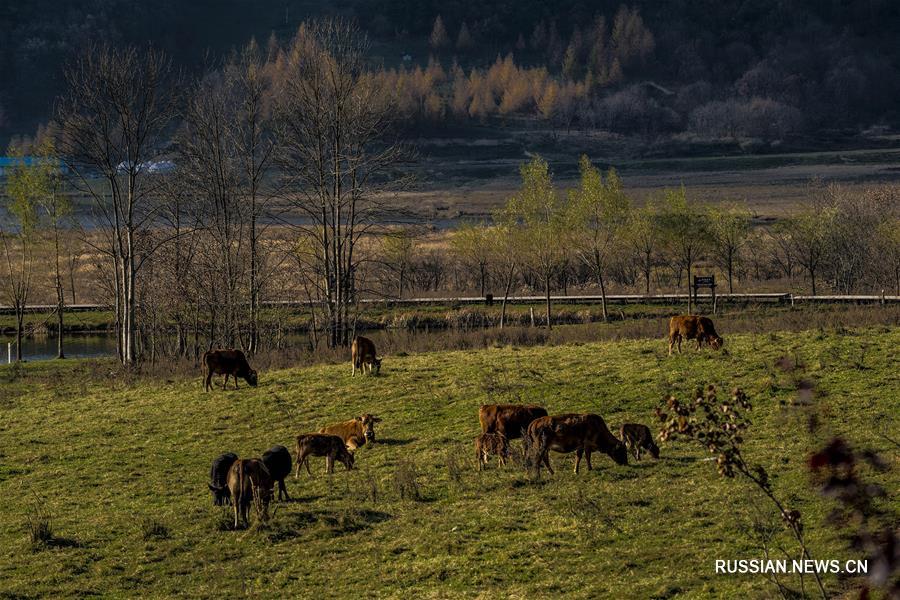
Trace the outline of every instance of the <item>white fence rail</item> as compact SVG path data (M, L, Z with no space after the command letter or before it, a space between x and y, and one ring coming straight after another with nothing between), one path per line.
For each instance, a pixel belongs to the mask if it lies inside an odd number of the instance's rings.
M831 303L884 304L900 302L900 296L890 295L796 295L788 293L737 293L733 294L717 294L716 298L719 303L752 302L786 304L809 303ZM362 299L359 303L367 305L407 306L426 305L481 305L486 303L486 297L436 297L434 298L409 298L405 299L375 298ZM607 295L607 302L611 304L662 304L687 303L688 294L624 295ZM601 302L601 295L571 295L561 296L555 295L550 297L554 304L596 304ZM312 302L300 300L278 300L261 302L264 307L299 307L309 306ZM65 306L67 312L81 312L101 310L112 310L112 306L100 304L77 304ZM544 296L534 295L509 297L508 304L539 304L545 301ZM57 305L30 305L26 311L30 313L53 312ZM712 302L710 295L700 294L695 298L700 304ZM7 306L0 306L0 314L14 314L14 308ZM502 297L493 297L493 303L501 303Z

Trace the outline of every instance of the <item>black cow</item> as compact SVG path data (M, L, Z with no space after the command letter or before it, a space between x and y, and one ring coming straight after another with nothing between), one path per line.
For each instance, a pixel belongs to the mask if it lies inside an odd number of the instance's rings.
M285 446L277 445L271 448L263 454L261 460L269 472L273 481L277 482L279 487L278 495L278 499L282 501L282 494L285 500L290 500L285 484L284 479L291 473L292 467L292 462L289 450Z
M230 504L230 492L227 486L227 477L230 469L233 464L238 458L236 454L229 452L221 455L212 462L210 477L210 481L208 485L209 489L213 493L214 504L218 506Z

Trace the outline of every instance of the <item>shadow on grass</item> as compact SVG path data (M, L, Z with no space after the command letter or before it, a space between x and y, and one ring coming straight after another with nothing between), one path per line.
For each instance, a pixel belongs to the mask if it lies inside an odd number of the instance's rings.
M33 550L37 551L45 549L82 548L85 546L82 543L72 538L61 537L53 536L53 537L33 546Z
M377 439L373 444L372 442L372 447L375 447L379 445L394 446L400 446L407 445L416 440L412 439L400 439L384 438L382 439Z
M303 532L314 528L325 532L330 536L337 536L361 531L392 518L389 513L365 509L349 509L332 511L306 511L288 514L270 523L273 530L268 536L269 540L274 543L286 541L299 537Z

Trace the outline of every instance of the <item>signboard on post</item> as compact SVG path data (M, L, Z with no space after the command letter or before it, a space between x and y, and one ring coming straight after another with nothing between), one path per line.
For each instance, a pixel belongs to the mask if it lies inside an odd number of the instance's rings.
M697 294L699 288L708 288L711 290L711 294L713 306L713 314L716 314L717 306L715 288L716 288L715 277L713 274L708 276L694 276L693 288L694 302L697 303Z

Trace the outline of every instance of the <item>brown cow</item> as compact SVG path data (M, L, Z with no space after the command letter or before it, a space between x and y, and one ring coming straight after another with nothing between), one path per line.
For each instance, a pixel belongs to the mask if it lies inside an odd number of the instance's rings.
M375 376L380 373L381 359L377 359L375 344L369 339L358 335L353 341L351 348L352 376L355 376L356 369L360 369L364 375L367 367L370 373L374 372Z
M669 355L671 355L676 342L680 354L682 339L696 339L698 351L704 342L708 343L713 349L717 350L723 346L724 340L718 335L712 322L709 318L695 315L685 315L681 316L674 316L670 319L669 328Z
M205 392L211 388L211 379L213 374L225 374L225 379L222 389L226 389L229 374L234 378L235 389L238 389L237 377L244 378L250 386L257 387L258 377L257 371L251 369L243 352L235 349L218 349L207 351L203 356L203 362L207 367L208 372L205 381Z
M339 423L329 425L319 430L319 433L335 435L343 439L348 450L353 451L367 443L374 443L375 439L374 424L380 422L381 419L373 415L366 413L353 419Z
M487 465L490 456L494 455L498 456L498 462L500 466L506 465L506 460L510 455L509 445L507 439L503 434L497 433L484 433L475 438L475 445L476 459L478 462L478 471L482 470L483 466Z
M601 416L594 414L565 414L538 418L529 425L528 432L529 439L539 453L539 461L544 463L550 472L554 473L549 460L549 450L564 453L576 452L575 474L578 472L582 455L586 458L588 470L592 470L591 453L596 450L607 454L618 464L623 465L627 464L627 451L625 445L610 432Z
M231 496L234 513L234 526L236 530L242 522L249 525L249 516L250 508L258 499L261 511L260 517L263 522L268 518L268 506L272 496L273 482L269 473L262 461L255 459L238 459L232 465L228 473L227 483Z
M340 437L334 435L318 433L302 434L297 437L295 478L299 478L300 468L305 462L307 471L311 475L308 459L309 456L324 456L326 460L326 473L330 474L334 473L334 465L335 459L340 460L345 466L348 471L353 469L354 457L352 453L348 451L344 442Z
M505 436L508 440L520 438L533 420L547 416L547 411L543 407L535 405L518 405L508 404L506 405L482 405L479 410L479 419L483 433L499 433Z
M659 448L654 442L650 429L646 425L627 423L621 426L620 431L620 436L627 449L632 451L636 460L640 460L642 448L648 450L655 459L659 459Z

